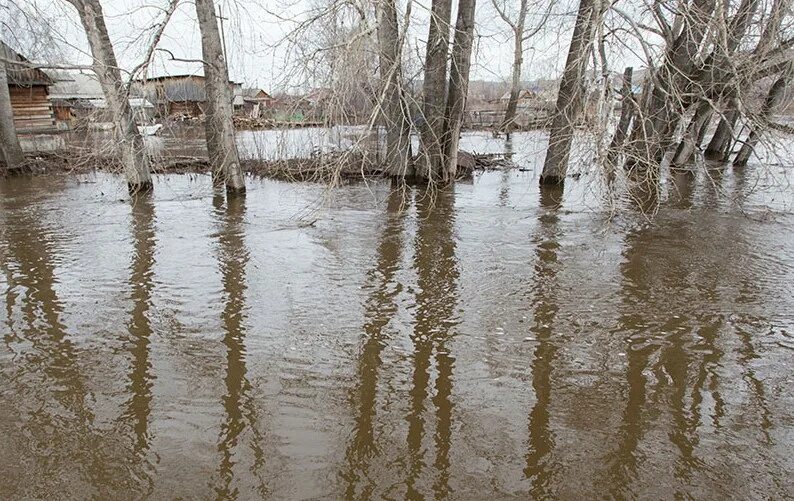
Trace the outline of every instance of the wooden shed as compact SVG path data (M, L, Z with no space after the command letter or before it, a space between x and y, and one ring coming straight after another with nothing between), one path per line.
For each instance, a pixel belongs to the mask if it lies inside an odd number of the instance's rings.
M48 94L48 86L53 84L53 79L41 70L11 63L6 63L6 69L15 125L18 132L49 132L55 130L55 121L52 107ZM12 49L0 40L0 57L8 60L29 63L27 59Z

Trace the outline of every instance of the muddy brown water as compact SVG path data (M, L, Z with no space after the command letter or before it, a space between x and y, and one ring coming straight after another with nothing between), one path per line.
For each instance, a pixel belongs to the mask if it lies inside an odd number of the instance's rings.
M570 181L564 194L539 195L533 172L488 172L429 197L420 187L396 192L384 181L343 186L329 192L323 186L250 179L247 199L228 201L214 194L206 176L157 176L155 195L130 201L119 178L108 175L0 179L0 498L197 499L395 499L784 498L794 496L794 236L788 189L774 191L755 170L724 169L711 176L681 174L670 180L652 221L626 202L602 195L592 174Z

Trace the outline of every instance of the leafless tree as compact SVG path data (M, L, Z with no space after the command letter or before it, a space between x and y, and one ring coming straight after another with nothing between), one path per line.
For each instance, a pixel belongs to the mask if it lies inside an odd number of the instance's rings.
M207 146L215 183L225 183L228 193L245 193L245 184L234 136L234 126L232 120L232 92L229 81L224 51L218 26L213 0L194 0L200 29L207 100L206 120L205 122Z
M754 79L751 74L750 78L734 82L729 86L724 99L725 105L718 126L713 135L705 152L706 157L723 160L728 160L735 137L734 129L741 114L739 110L740 100L740 91L742 87L752 86ZM752 54L753 59L757 60L765 58L772 50L776 44L783 20L787 14L790 14L791 0L774 0L767 21L762 31L758 42Z
M785 96L786 87L791 83L794 70L794 62L789 61L780 75L771 87L765 100L758 118L756 121L759 126L763 125L765 121L769 120L770 116L783 100ZM747 138L733 161L733 165L738 166L745 166L759 141L759 134L757 129L751 126L751 130Z
M386 131L386 170L390 175L398 177L413 177L413 168L411 156L410 113L403 85L402 50L403 38L400 34L395 0L376 0L376 8L378 16L378 27L377 31L384 120Z
M509 6L515 3L504 0L492 0L493 5L499 16L508 26L511 30L514 43L510 93L505 114L500 127L501 130L509 130L514 126L521 89L521 79L524 56L524 43L540 32L545 26L555 2L550 1L540 21L527 32L526 22L530 5L528 0L520 0L518 4L518 11L512 17Z
M446 104L447 65L450 31L452 0L432 0L431 15L426 46L423 89L423 119L421 129L421 154L420 174L431 181L443 178L444 155L443 142L444 119Z
M574 30L569 48L564 71L560 83L554 115L549 134L549 143L540 180L540 184L563 184L566 175L575 125L581 115L583 106L583 79L587 63L587 58L597 25L601 23L604 10L600 0L580 0Z
M453 180L457 174L459 142L468 91L474 33L474 23L476 0L458 0L458 14L456 23L448 90L443 145L444 161L443 180L448 181Z
M152 186L149 159L145 152L143 139L138 131L128 99L127 87L122 79L121 73L107 29L101 5L98 0L65 0L75 7L87 36L93 59L93 69L100 83L113 119L116 142L120 151L122 164L130 193L150 190Z

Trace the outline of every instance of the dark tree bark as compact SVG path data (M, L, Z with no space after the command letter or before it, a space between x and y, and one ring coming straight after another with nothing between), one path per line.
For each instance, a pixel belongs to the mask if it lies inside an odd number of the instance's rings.
M445 166L442 174L445 181L450 181L454 179L457 173L458 153L459 142L468 89L473 41L476 0L459 0L450 74L449 89L447 101L444 148L444 158Z
M227 193L245 193L245 183L234 138L234 128L232 118L232 92L229 81L227 68L217 21L213 0L195 0L196 11L201 35L207 109L205 125L208 152L213 171L213 181L217 184L225 183Z
M424 119L422 123L420 138L421 147L420 156L420 175L430 181L441 180L444 165L443 158L444 117L446 104L447 66L447 59L450 34L451 0L433 0L431 10L425 62L425 76L423 86L423 109Z
M608 158L609 164L614 164L618 154L623 145L628 134L629 127L635 112L636 106L634 100L632 88L633 72L633 67L626 67L624 71L621 93L622 98L621 105L621 114L616 129L609 147Z
M395 0L379 0L376 5L378 20L377 34L379 47L379 59L383 101L382 110L386 131L386 169L389 175L396 177L410 177L414 175L411 160L410 115L403 88L402 55L402 39L400 35Z
M578 12L562 78L560 83L554 116L550 130L549 144L540 181L541 184L563 184L566 174L575 125L582 113L583 78L587 63L587 58L596 25L601 22L602 11L597 0L580 0Z
M0 61L0 151L5 162L6 168L10 171L20 168L24 160L23 152L17 134L14 122L13 110L11 104L5 64Z
M794 63L790 62L784 71L775 82L770 89L761 110L761 122L766 121L783 100L785 96L786 85L791 82ZM754 150L759 138L757 127L751 129L749 136L745 141L733 162L733 166L745 166Z
M733 144L734 129L740 115L737 106L735 99L735 94L732 93L727 99L728 104L710 141L705 151L705 156L710 159L726 161Z
M77 9L82 24L86 33L93 58L93 67L103 91L109 109L113 118L115 136L115 143L120 151L122 164L130 193L149 191L152 187L148 156L145 151L143 139L138 131L128 99L128 92L124 84L106 26L101 5L98 0L66 0Z

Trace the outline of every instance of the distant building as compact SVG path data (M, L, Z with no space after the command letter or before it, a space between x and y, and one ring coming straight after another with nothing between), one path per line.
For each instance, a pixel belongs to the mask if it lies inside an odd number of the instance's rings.
M56 75L57 79L50 88L50 98L57 123L60 128L72 128L84 122L108 122L113 121L107 110L107 104L100 84L95 74L89 71L81 71L79 72L62 72ZM142 124L150 121L155 116L155 106L146 97L131 97L129 101L137 122Z
M275 99L262 89L256 88L244 88L240 87L235 87L234 108L236 114L252 118L258 118L267 110L275 107Z
M524 103L528 103L538 98L537 92L529 89L525 88L519 91L518 99L519 107ZM503 103L507 103L509 101L511 92L509 91L502 95L500 99Z
M158 114L163 116L182 115L197 117L205 113L206 105L205 76L197 74L182 74L155 77L133 81L132 94L138 96L146 97L148 101L154 104ZM241 87L240 84L229 82L230 88L234 90ZM244 100L240 99L237 101L242 105ZM240 94L236 92L233 99Z
M53 79L42 70L14 64L6 63L6 70L15 126L18 132L49 132L55 130L55 123L53 111L48 96L48 87L53 83ZM0 40L0 58L23 63L30 63L27 59Z

